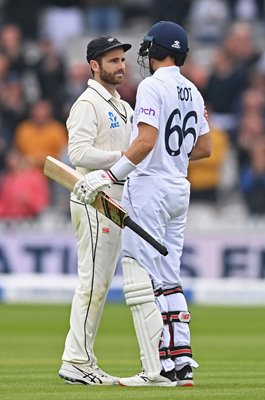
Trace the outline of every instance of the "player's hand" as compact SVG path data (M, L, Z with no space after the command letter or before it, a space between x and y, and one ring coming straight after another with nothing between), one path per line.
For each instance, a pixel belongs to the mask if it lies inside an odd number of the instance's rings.
M75 185L73 191L80 202L84 203L89 204L93 203L98 193L99 192L104 190L110 186L112 182L106 172L102 170L97 170L84 175Z

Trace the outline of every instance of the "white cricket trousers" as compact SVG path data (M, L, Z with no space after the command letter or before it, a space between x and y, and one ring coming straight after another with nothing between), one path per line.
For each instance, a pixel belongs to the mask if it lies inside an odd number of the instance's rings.
M125 229L122 233L122 238L123 256L131 257L137 260L139 264L145 268L153 282L154 289L160 288L165 289L171 288L181 284L180 273L180 259L182 254L184 238L184 232L189 204L190 190L190 184L187 179L181 177L174 180L167 179L157 176L142 176L130 179L126 182L123 193L122 204L132 218L156 239L167 247L169 254L165 257L161 255L149 244L129 229Z
M120 252L121 239L120 241L121 232L120 228L96 211L92 207L71 201L71 213L72 223L76 234L77 246L79 283L75 291L71 309L70 322L70 328L65 343L65 347L62 358L63 361L75 363L85 363L94 364L97 362L93 347L98 327L107 295L116 267Z

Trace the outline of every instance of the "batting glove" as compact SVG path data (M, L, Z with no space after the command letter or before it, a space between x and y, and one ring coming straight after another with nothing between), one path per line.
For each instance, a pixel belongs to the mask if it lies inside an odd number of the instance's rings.
M84 175L75 185L73 191L79 201L83 203L90 204L94 202L98 192L102 191L108 188L112 183L109 177L105 171L101 170L97 170Z

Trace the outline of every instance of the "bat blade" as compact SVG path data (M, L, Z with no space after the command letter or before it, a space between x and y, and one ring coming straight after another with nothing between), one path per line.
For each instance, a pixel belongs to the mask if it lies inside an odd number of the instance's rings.
M82 176L79 172L62 162L50 156L47 156L45 161L44 168L44 174L50 178L63 186L68 190L72 191L74 187L77 182ZM90 205L108 218L121 228L124 228L124 219L128 214L124 209L104 192L100 192L97 196L94 202Z
M67 189L71 191L72 191L74 186L79 179L81 179L82 175L77 171L72 168L66 164L50 156L47 156L45 160L44 169L44 174L50 178L63 186Z
M131 229L158 250L164 256L168 254L166 247L162 245L129 217L127 211L117 203L104 192L100 192L97 196L94 202L90 205L101 213L122 229L126 226ZM50 156L47 155L44 166L44 174L69 190L72 191L76 183L82 176L79 172L62 162Z

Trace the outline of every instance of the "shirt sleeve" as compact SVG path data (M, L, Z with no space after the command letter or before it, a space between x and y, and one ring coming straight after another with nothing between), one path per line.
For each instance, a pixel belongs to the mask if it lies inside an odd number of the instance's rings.
M93 147L94 142L97 135L97 130L98 130L96 113L92 104L87 101L80 101L72 108L66 123L69 137L68 146L68 153L69 159L73 166L86 168L89 169L109 169L114 163L120 159L122 155L120 151L106 151Z
M208 121L205 116L205 106L203 98L199 91L198 92L199 99L201 106L201 112L202 116L201 121L199 132L199 136L203 135L209 132L210 130L209 126Z
M137 126L141 121L156 128L159 129L160 111L161 104L160 98L155 86L155 80L151 78L147 78L139 84L137 94L135 110L135 122Z

